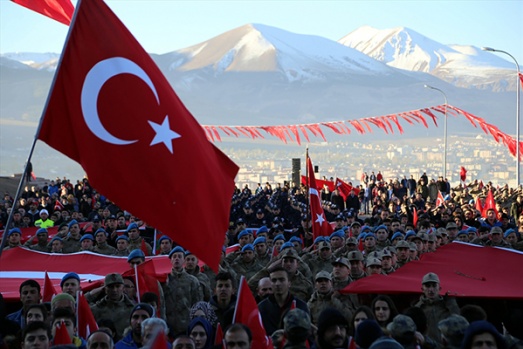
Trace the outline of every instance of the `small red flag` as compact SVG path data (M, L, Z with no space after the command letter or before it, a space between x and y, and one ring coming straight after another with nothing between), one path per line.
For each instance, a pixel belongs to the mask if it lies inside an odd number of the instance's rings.
M413 211L413 221L414 229L417 229L418 217L417 209L414 206Z
M146 256L150 255L149 254L145 240L142 238L141 242L140 249L144 254Z
M58 294L53 284L48 275L47 271L45 271L44 282L43 293L42 298L42 302L51 302L52 298L56 295Z
M438 207L444 204L444 199L441 192L438 189L438 195L436 201L436 207Z
M98 330L98 326L90 307L82 292L78 292L77 297L77 325L78 333L79 337L84 338L88 338L91 332Z
M307 161L309 181L309 198L312 224L313 240L320 236L329 236L333 233L333 228L326 219L323 209L321 205L321 200L316 186L316 182L314 174L312 162L310 158L311 157L307 157Z
M150 347L150 349L168 349L168 347L165 333L161 330L157 332L156 336L153 341Z
M56 325L56 330L55 335L53 339L53 346L58 345L63 345L72 344L72 338L70 337L66 327L63 323L63 321Z
M215 336L215 340L214 344L217 345L221 345L224 338L224 337L220 322L219 324L218 322L217 324Z
M492 190L489 190L487 196L485 200L485 203L483 207L482 214L483 217L486 218L488 209L493 209L497 219L498 217L498 212L496 207L496 203L493 195Z
M354 190L355 195L359 195L360 189L356 187L354 187L346 183L340 179L336 177L336 186L340 195L346 200L347 198L350 194L351 190Z
M483 216L483 212L484 210L479 197L477 197L476 200L475 204L475 208L478 212L479 210L480 215Z
M46 16L66 25L69 25L74 12L74 7L70 0L12 0L13 2Z
M364 250L364 243L362 238L358 237L358 250L361 252L365 251Z
M39 135L39 139L81 164L94 188L108 197L120 207L138 216L192 252L217 272L226 230L229 225L229 209L238 167L223 153L209 142L203 129L182 103L149 55L102 0L80 1L71 27L66 45L52 86ZM199 238L187 232L194 231L194 222L205 234ZM212 191L212 200L194 200L195 197L205 197ZM191 190L187 190L186 183L199 183ZM131 170L138 160L140 164L140 170ZM140 200L136 200L136 193L140 193Z
M257 304L251 292L244 276L242 276L240 282L240 287L239 287L235 310L232 323L240 323L245 325L252 331L252 349L269 349L273 347L271 339L266 334L258 308Z
M461 165L460 174L460 178L462 182L465 182L466 178L467 170L462 166Z
M290 310L296 309L296 300L294 299L291 304Z

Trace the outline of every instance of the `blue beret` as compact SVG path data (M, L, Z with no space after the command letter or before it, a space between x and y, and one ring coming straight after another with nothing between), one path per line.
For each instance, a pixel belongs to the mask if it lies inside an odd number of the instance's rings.
M299 242L301 245L302 241L301 238L294 236L290 238L289 242Z
M88 239L92 241L94 241L94 238L92 234L85 234L80 238L80 242L84 241L84 240Z
M371 237L375 239L376 239L376 235L374 233L370 232L366 233L365 234L365 239L369 237Z
M279 240L281 240L285 241L284 235L283 234L279 234L277 235L273 238L273 242L275 242Z
M253 234L252 231L245 229L241 231L238 235L238 239L239 239L243 237L248 235L252 235Z
M326 241L324 236L319 236L314 240L314 244L318 244L319 242Z
M170 252L168 256L170 259L171 257L174 253L180 252L185 254L185 250L180 246L176 246L178 247L173 248Z
M41 228L36 231L36 235L43 234L48 234L48 230L45 228Z
M97 234L101 232L103 232L107 237L108 233L102 228L99 228L94 234L95 238Z
M397 238L402 237L403 239L403 234L401 232L397 232L393 234L391 238L391 241L393 241Z
M469 233L475 233L473 234L477 233L477 229L474 227L469 227L466 231Z
M361 227L361 231L362 233L368 231L372 231L372 228L370 226L364 225L365 226Z
M13 228L8 232L7 236L9 236L14 233L17 233L21 235L21 230L18 228Z
M63 242L63 239L57 236L56 235L53 239L52 237L51 243L54 243L52 242L59 240L57 241Z
M127 261L128 262L135 258L140 258L145 259L145 255L143 251L139 249L133 249L128 256Z
M116 242L120 240L124 240L129 241L129 238L126 236L124 235L120 235L122 236L118 236L116 239Z
M378 232L377 231L382 229L386 231L388 231L387 227L384 225L379 225L381 226L377 226L374 230L374 232Z
M160 243L164 240L172 241L172 239L165 235L164 235L160 237L158 241Z
M294 244L293 246L292 242L288 241L290 242L286 242L280 247L280 251L282 251L287 248L294 248Z
M78 274L74 272L70 272L70 273L65 274L61 280L60 285L60 287L63 287L64 282L68 280L69 279L75 279L79 282L80 282L80 278Z
M73 219L74 220L71 220L68 224L68 228L70 229L73 225L78 224L78 221Z
M504 238L508 237L511 233L516 233L517 236L517 232L514 229L510 228L511 229L507 229L504 234Z
M364 240L366 236L368 233L363 232L359 234L358 237L359 240Z
M127 228L126 231L128 232L133 229L138 229L138 225L137 224L133 222L134 223L130 223Z
M341 230L338 230L334 232L330 235L330 238L335 237L345 238L345 234L343 230L339 229Z
M254 251L254 248L252 244L246 244L246 245L242 247L241 251L242 253L246 251Z
M406 232L406 234L405 239L406 239L412 236L416 236L416 233L412 230L410 230Z
M266 243L266 238L263 236L259 237L258 237L254 240L253 245L253 246L257 246L255 245L262 243Z
M460 230L457 234L456 236L463 235L467 235L468 237L468 231L466 230Z
M259 229L258 227L257 234L265 233L269 231L267 227L264 225L265 226L261 226Z
M185 255L186 256L193 255L193 253L188 250L185 250L184 256Z

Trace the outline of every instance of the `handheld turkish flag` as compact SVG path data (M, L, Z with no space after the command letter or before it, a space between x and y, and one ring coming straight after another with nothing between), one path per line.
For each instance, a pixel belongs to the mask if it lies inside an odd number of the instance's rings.
M214 343L216 347L217 344L218 346L221 345L224 338L223 331L220 323L217 323L215 335L215 339Z
M444 204L444 199L441 192L438 189L438 195L436 201L436 207L438 207Z
M163 330L161 330L157 332L155 337L150 347L150 349L168 349L168 347L165 332L164 334Z
M492 190L489 190L486 198L485 201L482 212L482 215L485 219L487 216L487 210L492 209L494 210L496 218L498 218L498 212L496 207L496 203L493 195Z
M90 307L82 292L78 292L76 305L77 309L77 323L78 333L79 337L84 338L88 338L91 332L98 330L98 326Z
M217 272L224 238L229 224L229 209L238 167L208 140L202 128L182 103L149 55L102 0L79 1L43 117L39 139L81 164L93 186L123 209L138 216L191 251ZM187 183L197 183L192 190L187 190Z
M413 211L413 223L414 229L417 229L417 225L419 217L418 216L417 210L414 206Z
M51 302L52 298L56 295L58 294L53 284L50 279L48 274L45 270L44 283L42 299L42 302Z
M467 170L462 166L461 165L460 172L460 178L462 182L465 182L466 178Z
M352 186L342 180L338 178L336 178L336 186L338 190L340 195L342 196L344 200L346 200L352 190L354 190L355 195L359 195L360 189Z
M67 330L67 328L63 322L62 320L61 322L56 324L56 328L55 335L53 339L53 346L59 345L63 345L72 344L72 339L69 334Z
M70 0L12 0L13 2L46 16L66 25L69 25L74 12L74 7Z
M240 323L245 325L252 331L252 349L267 349L272 348L272 341L266 334L258 308L257 304L251 292L244 276L241 276L240 285L232 323Z
M333 233L333 228L326 219L323 208L322 209L319 193L316 186L316 182L313 167L312 162L309 156L307 156L307 162L309 181L309 200L311 213L313 240L320 236L329 236Z

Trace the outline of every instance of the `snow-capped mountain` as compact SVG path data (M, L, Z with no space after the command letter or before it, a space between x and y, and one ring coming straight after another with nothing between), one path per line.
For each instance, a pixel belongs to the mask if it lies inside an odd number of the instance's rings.
M429 73L455 85L461 87L486 88L496 90L515 89L515 78L511 78L514 74L514 65L492 53L483 51L477 47L462 45L444 45L424 36L409 28L400 27L392 29L380 30L367 26L359 28L340 39L339 43L358 50L363 53L392 67L412 71L419 71Z
M46 69L44 70L54 71L56 68L60 54L56 53L45 53L23 52L17 52L15 53L7 53L0 55L2 57L17 61L30 67L41 70Z

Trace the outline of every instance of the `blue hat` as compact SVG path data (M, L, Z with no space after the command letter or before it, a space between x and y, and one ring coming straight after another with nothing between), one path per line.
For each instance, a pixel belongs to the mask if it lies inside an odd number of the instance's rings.
M80 242L84 241L84 240L88 239L92 241L94 241L94 238L92 234L85 234L80 238Z
M474 227L470 227L466 230L468 234L469 233L473 233L475 234L477 233L477 229Z
M370 232L366 233L365 234L365 239L369 237L371 237L375 239L376 239L376 235L374 233Z
M94 234L95 238L98 233L103 232L107 237L108 235L108 234L103 228L99 228Z
M13 228L8 232L7 236L9 236L14 233L17 233L21 235L21 230L18 228Z
M368 232L362 232L364 233L360 233L358 236L359 241L360 240L364 240L367 235L368 234L371 232L366 233Z
M60 284L60 287L63 287L64 282L68 280L69 279L75 279L79 282L80 282L80 278L78 274L74 272L70 272L66 274L62 277Z
M377 231L382 229L386 231L388 231L388 228L384 225L380 225L374 228L374 232L378 232Z
M239 239L243 237L248 235L252 235L253 234L252 231L245 229L241 231L238 235L238 239Z
M178 247L173 248L170 252L168 256L170 259L171 257L174 253L180 252L185 254L185 250L180 246L176 246Z
M415 236L413 237L417 236L415 232L413 230L409 230L409 232L408 230L405 236L405 239L407 239L412 236Z
M511 229L507 229L504 234L504 238L507 238L509 234L510 235L512 233L516 233L517 236L517 232L514 229L510 228Z
M302 242L301 238L294 236L290 238L289 242L293 243L294 242L300 242L298 243L302 244Z
M263 236L259 237L258 237L254 240L253 245L253 246L257 246L255 245L262 243L266 243L266 238Z
M294 244L293 246L292 242L288 241L289 242L285 242L280 248L280 251L284 251L282 250L289 248L294 248Z
M403 234L401 232L397 232L393 234L391 238L391 241L394 241L395 239L400 237L403 238Z
M456 236L463 235L469 236L468 235L468 231L466 230L460 230L457 234Z
M363 227L362 225L360 232L362 233L367 231L371 232L369 231L372 231L372 228L370 226L364 225Z
M267 227L264 225L265 226L261 226L259 229L258 227L257 234L265 233L269 231Z
M314 240L314 244L318 244L319 242L326 241L324 236L319 236Z
M279 240L281 240L285 241L284 235L283 234L279 234L277 235L273 238L273 242L275 242Z
M143 251L139 249L133 249L128 256L127 261L128 262L135 258L141 258L145 260L145 255Z
M48 234L48 230L45 228L41 228L36 231L36 235L43 234Z
M124 240L129 241L129 238L125 235L120 235L122 236L118 236L116 239L116 242L120 240Z
M173 240L169 237L165 235L164 235L160 237L158 241L160 243L164 240L172 241Z
M334 232L330 235L330 238L334 237L345 238L345 235L344 231L340 229L341 230L338 230Z
M78 221L74 219L72 220L68 223L68 229L70 229L73 225L78 224Z
M138 225L137 224L133 222L134 223L130 223L127 228L126 231L128 232L133 229L138 229Z
M242 253L248 251L254 251L254 248L252 244L246 244L246 245L242 247L241 252Z
M57 241L63 242L63 239L57 236L56 235L53 239L52 237L51 244L54 243L52 242L59 240Z

